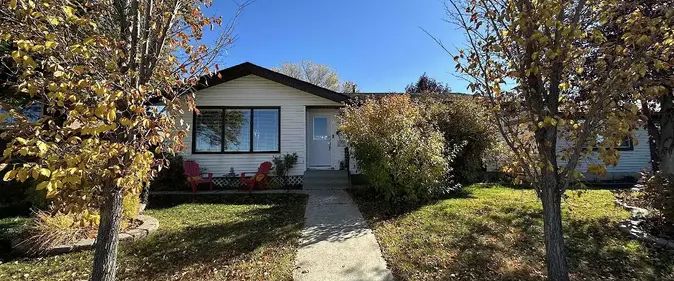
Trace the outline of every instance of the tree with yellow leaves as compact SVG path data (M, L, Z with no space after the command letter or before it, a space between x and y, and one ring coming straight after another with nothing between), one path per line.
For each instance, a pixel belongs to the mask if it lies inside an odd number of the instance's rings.
M636 1L620 1L608 7L610 12L603 23L604 33L607 39L602 46L630 57L632 71L638 79L634 86L636 90L633 100L640 105L643 120L650 136L649 143L651 149L652 167L654 172L661 172L668 177L674 178L674 0L638 0Z
M192 86L207 72L222 49L232 42L232 22L224 23L220 17L207 17L202 10L210 5L210 0L173 0L163 1L141 0L76 1L64 0L11 0L0 6L0 40L9 42L15 78L11 86L17 92L40 102L44 109L44 115L33 123L10 104L0 103L1 107L13 121L2 134L11 141L3 154L1 170L7 169L3 180L24 181L31 178L38 182L37 188L45 190L57 210L64 212L84 212L99 209L100 218L91 280L114 280L122 203L124 195L138 193L168 162L165 156L181 150L186 128L175 123L183 108L194 109ZM202 43L204 34L210 29L217 33L209 47Z
M497 128L513 155L513 162L505 169L523 183L536 189L543 206L546 261L549 280L569 280L562 227L561 200L565 190L583 176L577 169L578 163L596 151L605 164L615 164L619 156L617 146L636 129L639 109L629 98L634 92L633 85L638 79L634 72L632 58L603 45L606 40L602 24L611 14L610 6L622 1L604 0L541 1L523 0L450 0L447 9L452 21L464 32L468 45L455 55L456 67L469 81L469 89L484 101ZM591 166L592 172L600 173L604 172L604 164Z

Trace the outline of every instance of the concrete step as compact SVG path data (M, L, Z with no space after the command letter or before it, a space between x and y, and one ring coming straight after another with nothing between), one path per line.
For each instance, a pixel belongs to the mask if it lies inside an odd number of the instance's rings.
M305 176L346 176L348 171L344 170L317 170L309 169L305 171Z
M305 173L304 178L306 180L314 180L312 179L321 180L337 180L344 179L348 180L348 175L345 171L344 173L338 172L334 172L336 173Z
M338 184L332 183L312 183L306 184L306 182L303 186L303 189L314 189L333 188L339 188L344 189L349 187L348 183L336 183Z
M341 185L345 185L349 184L349 181L346 179L325 180L317 180L319 179L307 180L306 179L302 181L305 185L310 184L322 184Z
M348 183L348 179L347 177L333 178L306 178L306 177L302 180L305 182L322 182L320 183L329 182L343 182Z
M343 189L349 187L349 182L348 175L347 171L331 170L306 170L303 180L304 189Z
M337 183L349 183L348 178L344 177L344 178L305 178L304 177L303 182L308 183L306 182L315 183L332 183L330 182Z

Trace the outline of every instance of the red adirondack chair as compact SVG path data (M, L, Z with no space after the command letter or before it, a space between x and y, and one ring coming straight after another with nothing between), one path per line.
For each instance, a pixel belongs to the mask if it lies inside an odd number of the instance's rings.
M205 183L209 184L209 189L212 190L213 188L213 173L201 173L199 165L197 162L191 160L187 160L183 162L184 174L186 177L188 183L192 189L193 192L196 192L198 185ZM208 175L205 178L204 175Z
M247 187L248 192L254 189L262 189L268 186L270 179L269 175L268 175L272 168L272 163L267 161L260 164L258 170L254 176L246 176L246 174L252 174L252 172L245 172L241 173L240 180L242 187Z

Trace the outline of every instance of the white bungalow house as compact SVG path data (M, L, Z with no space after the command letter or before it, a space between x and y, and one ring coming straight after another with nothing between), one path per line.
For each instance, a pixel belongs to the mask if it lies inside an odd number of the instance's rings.
M300 180L307 169L318 169L337 170L345 165L345 147L336 131L338 110L349 97L345 95L296 79L247 62L220 71L217 75L202 80L196 95L196 105L199 112L187 112L182 119L190 124L192 129L185 142L187 148L181 153L184 159L194 160L215 177L222 177L233 169L235 173L256 171L261 162L271 161L273 157L282 154L298 153L298 164L288 173L295 181ZM227 121L232 118L237 118L237 125Z
M232 169L235 173L255 171L262 161L270 161L275 156L288 153L298 153L298 163L288 174L300 182L306 171L315 169L336 170L343 169L348 162L351 172L357 172L353 161L345 161L345 145L337 132L337 115L340 107L348 100L349 96L302 81L254 64L247 62L220 71L217 75L202 79L196 95L197 112L187 112L183 119L191 125L192 130L186 139L186 150L181 153L184 158L197 161L202 168L218 177L222 177ZM618 165L607 167L608 173L605 177L598 178L588 175L588 179L607 179L619 181L626 177L637 177L640 171L649 168L650 156L646 130L638 130L634 138L621 147L621 158ZM581 172L587 171L587 164L596 160L588 159L578 167ZM228 120L238 118L240 126L232 126Z

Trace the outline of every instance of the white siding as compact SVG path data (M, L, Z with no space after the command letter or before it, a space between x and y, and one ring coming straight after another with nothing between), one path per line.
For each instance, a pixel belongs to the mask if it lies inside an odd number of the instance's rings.
M297 166L288 173L292 175L302 175L306 169L306 133L305 129L306 121L306 106L339 106L339 103L280 84L254 75L249 75L201 90L197 94L196 102L198 106L280 106L281 138L280 149L282 153L297 153L299 157ZM190 131L185 141L186 149L182 152L183 158L195 160L204 168L213 173L216 177L228 173L231 166L237 173L244 172L255 172L260 163L271 160L275 153L225 154L192 154L192 136ZM184 116L184 121L192 126L193 112L187 112Z
M617 165L613 166L607 166L607 175L604 177L600 177L586 172L589 164L596 163L601 163L596 154L590 155L580 162L577 169L585 174L587 180L619 180L624 177L629 176L637 176L643 170L650 170L650 149L648 143L648 136L647 131L643 129L638 129L634 135L634 150L619 151L620 154L620 158ZM565 145L563 140L560 140L558 145L561 149ZM564 163L561 161L560 165Z

